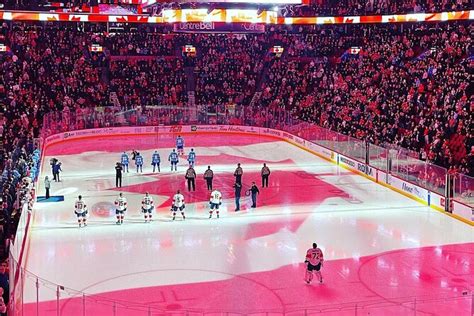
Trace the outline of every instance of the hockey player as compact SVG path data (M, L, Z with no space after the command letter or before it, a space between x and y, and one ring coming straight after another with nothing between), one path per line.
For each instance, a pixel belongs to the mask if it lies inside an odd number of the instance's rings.
M127 154L125 153L127 152L123 152L123 154L121 156L121 163L124 170L125 171L128 173L129 171L128 166L129 168L129 158Z
M124 198L122 193L119 193L119 197L115 200L116 212L117 221L116 224L121 225L119 224L123 224L124 214L127 210L127 201L125 197Z
M156 151L155 150L152 156L152 163L151 163L153 167L153 172L155 172L155 168L157 167L159 173L160 171L160 165L161 159L159 153Z
M143 164L143 158L139 152L138 151L135 157L135 162L137 170L137 174L139 172L143 172L142 168Z
M168 158L168 162L169 160L171 164L171 171L173 171L173 165L176 172L177 170L177 164L179 163L179 159L178 155L175 150L174 148L173 150L170 154Z
M82 227L82 223L85 226L87 226L86 219L88 213L87 208L85 203L82 199L82 196L80 195L79 194L78 198L75 203L75 213L77 217L78 221L79 227Z
M213 190L215 191L212 191L210 199L210 213L209 218L212 218L212 214L214 209L216 209L217 218L219 218L219 207L222 203L222 197L221 193L217 190Z
M152 220L152 213L154 209L153 200L153 198L148 194L150 193L146 192L144 197L142 200L142 213L144 213L145 223L153 221Z
M320 248L318 248L316 243L313 243L312 248L308 249L306 255L305 259L305 263L307 267L306 271L305 280L307 284L311 284L313 277L313 271L315 271L319 278L320 283L324 282L323 281L321 271L320 271L324 261L323 254Z
M173 220L175 220L175 218L177 211L180 211L183 218L183 220L185 220L185 216L184 212L185 206L184 196L180 193L180 190L177 190L176 194L173 197L173 201L172 205L171 210L173 214Z
M184 153L184 139L179 135L176 140L176 144L177 150L179 155L183 155Z
M193 168L195 164L196 154L197 153L195 153L193 148L191 148L191 150L188 155L188 159L187 159L189 163Z

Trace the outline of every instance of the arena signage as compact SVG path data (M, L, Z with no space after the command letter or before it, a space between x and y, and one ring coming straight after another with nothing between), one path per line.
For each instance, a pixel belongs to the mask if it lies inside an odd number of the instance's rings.
M427 204L428 202L428 190L425 189L417 186L411 183L405 181L401 179L391 175L390 174L388 184L399 190L415 197L421 200Z
M174 32L183 33L191 32L194 33L198 32L207 33L219 32L220 33L224 32L241 33L265 33L265 24L247 23L234 23L212 22L186 22L184 23L175 23L173 26Z
M355 168L356 166L356 165L355 161L354 161L343 156L340 156L340 162L341 162L350 167ZM365 174L365 171L361 171L364 172Z

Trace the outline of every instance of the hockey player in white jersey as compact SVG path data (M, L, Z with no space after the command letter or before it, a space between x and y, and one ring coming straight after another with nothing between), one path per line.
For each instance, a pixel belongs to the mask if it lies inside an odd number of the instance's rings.
M177 190L176 194L173 196L173 200L171 210L173 214L173 220L175 220L176 214L179 210L180 211L184 221L185 217L184 211L185 207L185 204L184 197L180 192L180 190Z
M124 215L127 210L127 201L125 197L124 198L122 193L119 193L119 197L115 200L116 214L117 220L116 224L120 225L123 224Z
M145 223L153 221L152 220L152 213L154 209L154 204L153 198L148 194L150 193L146 192L145 195L142 200L142 213L144 213Z
M306 255L305 259L306 269L305 280L307 284L311 284L313 277L313 271L316 271L316 275L318 275L320 283L324 282L322 276L320 269L322 268L324 259L322 249L318 248L316 243L313 243L312 248L308 249Z
M86 219L87 221L87 215L88 213L87 208L85 203L82 199L82 196L80 195L79 194L78 198L75 203L75 213L77 217L78 221L79 227L82 227L82 225L87 226Z
M222 203L222 194L216 189L211 192L210 201L210 213L209 218L212 218L213 211L214 209L216 210L217 218L219 218L219 207Z

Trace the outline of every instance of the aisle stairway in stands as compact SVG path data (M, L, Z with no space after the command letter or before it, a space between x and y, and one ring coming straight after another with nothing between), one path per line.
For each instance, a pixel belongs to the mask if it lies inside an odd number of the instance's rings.
M195 99L195 94L196 82L194 70L194 67L191 66L185 67L185 72L187 80L186 85L187 94L188 100L188 108L193 109L190 113L190 121L192 122L196 122L197 120L197 111Z

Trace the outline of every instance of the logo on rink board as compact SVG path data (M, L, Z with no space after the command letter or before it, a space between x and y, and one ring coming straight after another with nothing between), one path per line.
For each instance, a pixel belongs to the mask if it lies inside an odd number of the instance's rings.
M426 198L417 186L407 184L406 182L402 182L402 190L406 192L416 196L421 199L426 199Z
M182 127L181 125L177 125L175 126L171 126L169 130L170 133L178 133L182 131Z
M342 156L340 157L340 161L347 165L352 167L355 168L355 162L346 158Z
M197 126L196 125L192 125L191 127L191 131L195 132L196 130L197 132Z

